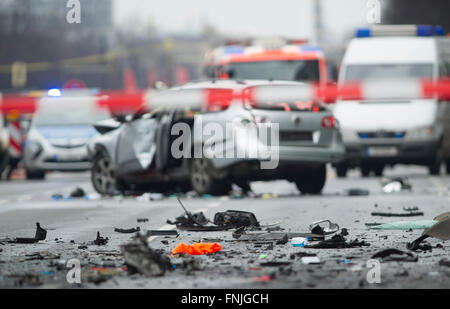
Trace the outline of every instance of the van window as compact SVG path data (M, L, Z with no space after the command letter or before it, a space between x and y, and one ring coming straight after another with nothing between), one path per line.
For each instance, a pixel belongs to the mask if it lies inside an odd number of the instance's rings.
M344 81L361 81L370 79L374 79L419 78L433 78L433 64L371 64L369 65L348 65L346 69Z

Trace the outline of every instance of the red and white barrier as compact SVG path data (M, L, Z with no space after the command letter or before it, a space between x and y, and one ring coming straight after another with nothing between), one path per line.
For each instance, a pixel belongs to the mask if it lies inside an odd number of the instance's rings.
M337 86L333 85L322 87L313 84L285 85L278 84L246 87L242 86L241 90L234 90L227 88L204 89L206 88L190 89L179 88L159 91L151 90L131 92L111 91L104 91L97 95L96 104L98 108L106 108L115 114L125 114L154 109L171 107L182 108L212 108L224 106L235 100L245 101L257 106L258 102L285 101L317 101L330 102L352 100L405 99L419 98L423 99L434 98L444 101L450 101L450 79L435 81L413 80L389 80L349 83ZM40 98L31 98L26 96L12 95L4 95L0 102L0 112L5 114L12 111L17 111L24 114L34 113L38 107Z
M8 125L9 137L9 153L10 157L14 158L19 159L22 157L22 134L20 122L20 118L16 117L15 119L9 117Z

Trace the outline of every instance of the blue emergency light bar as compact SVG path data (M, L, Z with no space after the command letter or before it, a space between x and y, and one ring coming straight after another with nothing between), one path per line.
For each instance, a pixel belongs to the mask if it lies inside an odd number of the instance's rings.
M386 36L420 36L424 37L431 36L441 36L445 35L444 30L441 26L421 25L377 25L372 27L364 28L360 28L356 30L356 37L359 38L373 37Z
M236 45L232 45L228 46L225 46L224 49L224 54L228 55L235 54L243 54L244 52L244 47Z
M302 45L304 46L300 46L302 47L300 48L302 52L320 51L322 51L322 50L319 46L307 45Z

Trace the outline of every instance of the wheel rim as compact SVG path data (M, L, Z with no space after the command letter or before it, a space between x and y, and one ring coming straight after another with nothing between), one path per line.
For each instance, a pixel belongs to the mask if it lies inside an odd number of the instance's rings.
M93 172L93 177L94 185L100 193L105 194L110 194L114 191L115 185L115 177L113 168L111 163L108 158L103 157L97 161L94 167Z
M192 183L193 187L200 191L204 191L205 190L209 187L211 179L208 173L208 164L206 160L204 159L194 159L193 161L191 173Z

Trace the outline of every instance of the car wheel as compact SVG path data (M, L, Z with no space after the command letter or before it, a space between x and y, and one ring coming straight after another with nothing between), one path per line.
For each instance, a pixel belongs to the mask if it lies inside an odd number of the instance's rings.
M336 166L336 173L339 179L340 178L345 178L347 176L348 168L346 165L342 165L340 164Z
M110 158L104 154L100 154L94 158L93 163L91 170L91 180L94 188L99 194L104 195L113 195L116 190L116 184L115 173Z
M383 176L383 172L385 167L384 165L375 165L373 168L374 173L376 177L381 177Z
M369 166L365 165L364 165L360 167L362 177L368 177L370 176L371 168Z
M196 158L190 161L190 179L192 188L200 195L208 194L215 195L221 195L228 194L231 185L225 178L224 180L215 178L210 172L213 169L209 160L205 158Z
M31 180L41 180L45 178L45 172L43 171L37 171L39 170L33 171L26 169L26 179Z
M441 166L443 161L443 154L442 149L440 146L439 148L436 152L435 156L431 161L428 167L430 175L440 175Z
M311 194L316 195L321 194L326 181L326 165L322 165L318 168L312 169L310 172L303 174L303 176L295 180L295 184L302 194Z

